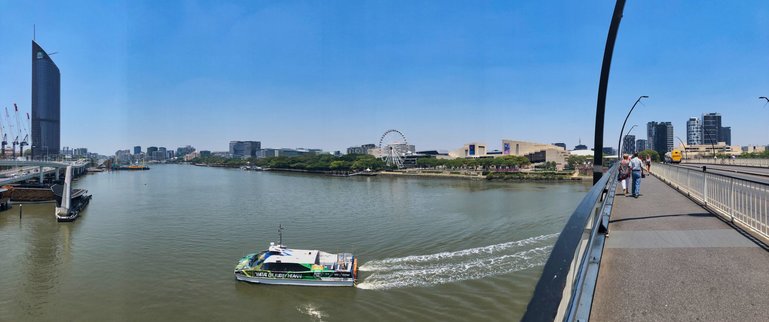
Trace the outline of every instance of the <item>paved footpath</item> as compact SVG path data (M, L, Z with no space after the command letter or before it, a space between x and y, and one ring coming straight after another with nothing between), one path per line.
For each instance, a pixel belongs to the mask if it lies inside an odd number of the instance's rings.
M737 231L655 177L649 176L642 180L640 198L624 197L619 184L609 227L610 234L604 249L590 319L594 321L769 321L769 251L765 250Z

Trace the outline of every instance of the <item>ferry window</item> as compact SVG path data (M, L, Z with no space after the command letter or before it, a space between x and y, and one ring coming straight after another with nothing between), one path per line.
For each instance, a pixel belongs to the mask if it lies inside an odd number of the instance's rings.
M300 264L292 263L266 263L263 265L263 269L278 272L298 272L309 271L309 269L304 266Z

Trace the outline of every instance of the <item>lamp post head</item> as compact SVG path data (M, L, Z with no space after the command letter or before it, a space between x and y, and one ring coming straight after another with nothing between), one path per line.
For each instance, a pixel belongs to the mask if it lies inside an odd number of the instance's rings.
M768 98L764 96L758 98L760 99L764 99L768 101L769 101L769 98Z
M649 96L645 95L641 96L639 97L641 98L649 98Z

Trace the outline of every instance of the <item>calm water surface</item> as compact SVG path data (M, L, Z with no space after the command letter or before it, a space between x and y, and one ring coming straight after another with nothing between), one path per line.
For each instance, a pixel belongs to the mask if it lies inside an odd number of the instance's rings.
M75 185L89 190L95 197L76 223L57 223L53 218L53 204L25 205L22 220L18 216L18 207L0 214L0 321L37 320L261 320L276 321L517 320L522 315L542 266L564 222L590 187L583 183L493 183L467 180L370 177L341 178L160 164L149 171L101 173L82 177ZM357 288L320 288L258 285L236 282L232 272L237 260L246 253L265 249L269 242L277 240L277 224L285 226L284 243L290 247L352 252L361 258L361 281Z

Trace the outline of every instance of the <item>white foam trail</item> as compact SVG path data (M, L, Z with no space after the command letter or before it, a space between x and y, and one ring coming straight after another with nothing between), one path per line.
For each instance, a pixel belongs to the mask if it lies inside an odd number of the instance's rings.
M314 320L321 322L322 322L324 317L327 317L327 314L324 313L312 304L306 304L306 305L299 307L296 308L300 313L305 314L309 316Z
M402 257L371 261L361 266L359 270L372 273L356 286L363 289L385 289L403 287L430 286L459 281L479 279L491 276L504 274L544 265L552 245L541 245L558 234L549 234L530 238L519 241L475 248L453 252L445 252L434 254ZM519 248L529 245L535 248L521 250Z
M370 261L359 267L359 271L368 272L372 272L382 270L388 270L403 268L409 268L408 264L441 260L445 260L472 255L487 254L492 254L504 251L516 247L520 247L541 242L552 238L558 236L558 233L538 236L516 241L487 246L480 247L451 252L444 252L426 255L415 255L397 258L390 258ZM400 263L406 263L407 265L403 267L396 265Z

